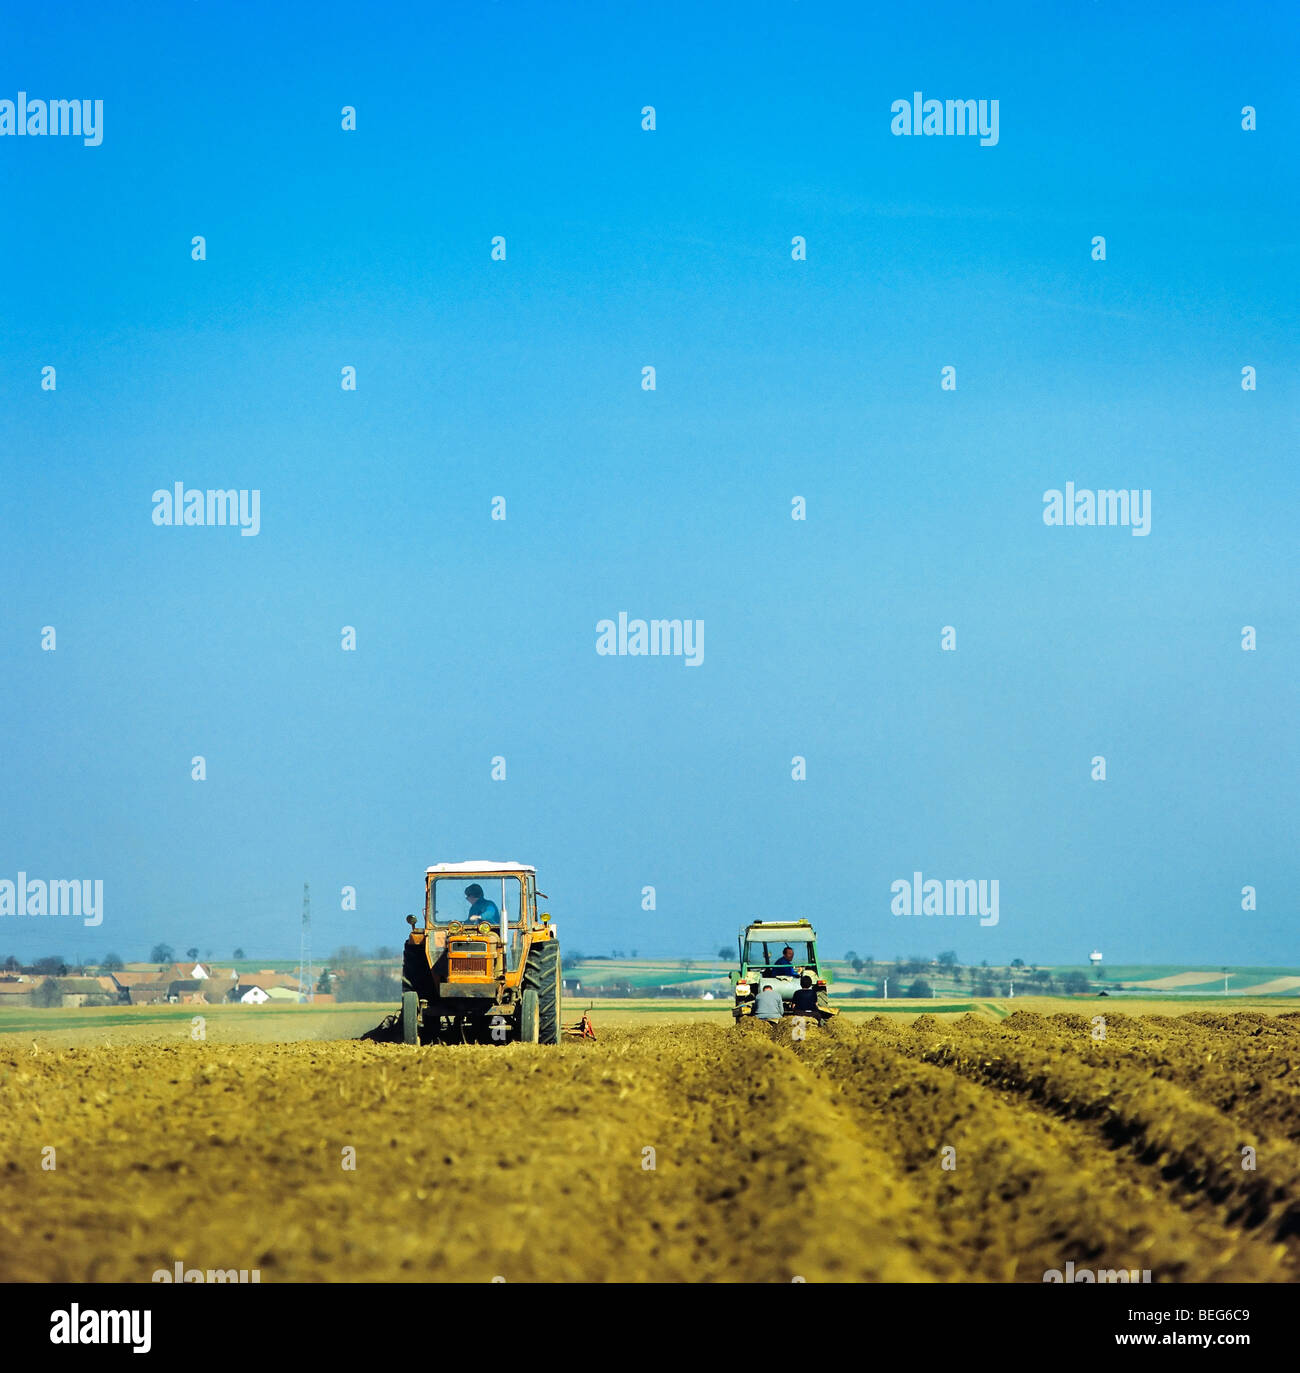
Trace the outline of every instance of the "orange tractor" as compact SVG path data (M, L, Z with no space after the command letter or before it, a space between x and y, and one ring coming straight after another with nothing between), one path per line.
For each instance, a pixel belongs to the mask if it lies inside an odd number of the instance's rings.
M412 914L406 918L412 929L404 947L401 1013L388 1036L406 1043L559 1043L562 1035L561 1012L562 974L559 941L549 913L538 913L535 868L519 863L479 862L437 864L427 869L423 927Z

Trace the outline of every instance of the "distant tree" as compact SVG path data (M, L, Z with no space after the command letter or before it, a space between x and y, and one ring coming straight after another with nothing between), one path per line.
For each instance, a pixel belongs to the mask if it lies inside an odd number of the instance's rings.
M850 962L855 973L861 974L866 965L861 958L855 956Z
M679 960L679 968L682 970L687 971L691 969L692 965L692 960L688 957L684 957Z
M562 950L562 959L565 966L573 966L584 962L584 955L576 949L567 952Z
M912 999L929 998L933 995L931 984L926 980L917 978L909 987L906 993L907 997Z
M35 973L48 976L65 976L68 970L68 966L65 960L60 956L44 956L36 961L33 967Z
M1088 980L1084 974L1076 970L1065 975L1063 989L1066 995L1075 995L1088 992Z
M399 1000L401 996L401 985L396 979L384 973L356 966L333 988L338 1001L391 1003Z
M982 998L993 997L996 993L993 985L991 981L986 979L979 982L974 991L975 995Z
M316 986L316 991L320 993L330 993L332 989L332 985L329 970L323 967Z
M11 954L4 959L4 970L12 972L18 970L21 966L15 955Z
M105 956L100 965L101 969L106 972L122 970L124 965L120 957L114 953L110 953Z
M955 951L945 951L938 954L938 966L948 969L952 969L958 966L958 958Z
M844 961L850 965L854 964L859 957L855 950L850 949L844 956Z
M244 960L245 956L244 950L240 947L235 949L232 956L236 960Z
M58 982L54 977L50 977L37 987L32 995L33 1004L44 1009L62 1006L62 991Z
M631 957L634 961L638 957L638 953L635 948L631 950Z
M377 961L392 961L398 957L396 950L388 946L381 946L373 952L373 958Z
M194 946L186 950L186 958L193 960L197 960L199 956L199 950L197 946Z
M357 967L363 963L364 955L358 946L342 946L332 955L331 962L333 966L348 969Z
M724 945L719 948L717 957L720 959L727 960L731 959L731 950L729 946Z
M1018 958L1012 960L1010 966L1015 969L1022 969L1026 966L1023 960Z
M158 964L167 964L172 962L174 958L172 947L165 943L158 943L153 946L150 956L150 962Z

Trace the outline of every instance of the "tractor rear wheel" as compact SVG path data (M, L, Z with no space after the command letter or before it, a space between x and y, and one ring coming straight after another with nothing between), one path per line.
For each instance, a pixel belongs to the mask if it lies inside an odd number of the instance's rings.
M415 991L407 991L403 993L401 1021L402 1027L402 1043L409 1045L418 1044L419 1037L418 1032L418 997Z
M539 1043L552 1045L560 1043L562 1036L561 1007L562 979L561 957L558 941L552 939L535 943L531 950L523 981L524 987L536 989L539 1005Z
M536 990L529 988L523 991L520 1006L520 1042L535 1044L539 1042L539 998Z

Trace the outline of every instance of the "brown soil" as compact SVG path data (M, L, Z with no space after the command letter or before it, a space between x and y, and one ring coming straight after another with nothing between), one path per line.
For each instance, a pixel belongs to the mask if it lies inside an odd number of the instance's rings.
M790 1027L693 1025L608 1031L593 1045L420 1048L364 1043L130 1045L41 1051L0 1048L0 1280L147 1281L158 1268L260 1269L261 1281L786 1281L1041 1281L1047 1268L1150 1269L1153 1282L1300 1279L1300 1017L1239 1014L1131 1017L1108 1013L1102 1043L1083 1016L1020 1013L1004 1021L837 1022L795 1041ZM1243 1169L1243 1145L1256 1149L1255 1170ZM57 1168L42 1169L44 1147L55 1148Z

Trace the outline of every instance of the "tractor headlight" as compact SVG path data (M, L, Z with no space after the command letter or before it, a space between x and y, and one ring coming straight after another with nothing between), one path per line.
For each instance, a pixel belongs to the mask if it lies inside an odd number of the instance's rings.
M744 982L738 982L735 988L737 995L747 995L749 992L749 985Z
M488 922L484 921L479 923L478 928L478 933L485 935L489 934L491 930L491 926Z

